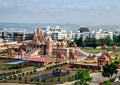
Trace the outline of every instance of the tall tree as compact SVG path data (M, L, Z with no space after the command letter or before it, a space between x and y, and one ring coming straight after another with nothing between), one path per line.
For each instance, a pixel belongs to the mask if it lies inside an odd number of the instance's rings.
M84 41L86 46L88 47L92 47L96 48L97 46L97 40L93 37L86 37L85 41Z
M76 74L75 73L75 77L76 83L75 81L74 85L89 85L88 82L90 82L92 79L92 77L90 77L89 72L88 70L78 70Z
M117 73L118 63L119 62L115 63L117 62L114 62L110 64L107 64L104 66L103 67L102 75L105 77L107 77L111 79L114 73L115 75Z
M120 44L120 35L118 35L117 43L118 41Z
M113 42L118 42L118 36L117 35L113 35Z
M85 46L90 47L89 42L90 44L90 37L88 35L84 41L85 42Z
M75 44L78 40L76 37L74 40Z
M77 43L76 41L77 46L81 46L84 47L85 46L83 40L83 38L81 36L77 41Z

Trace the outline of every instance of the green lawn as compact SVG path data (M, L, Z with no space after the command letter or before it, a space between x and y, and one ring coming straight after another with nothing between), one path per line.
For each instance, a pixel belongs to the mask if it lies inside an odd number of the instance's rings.
M116 52L112 52L111 55L111 56L115 58L116 57L120 58L120 51Z
M88 53L92 54L96 54L106 51L103 49L99 48L93 49L95 48L85 48L81 49Z
M95 54L103 52L106 50L111 51L114 49L110 48L106 49L98 48L93 49L95 48L83 48L81 49L88 53L93 54ZM119 53L120 49L120 48L118 48L116 53L112 53L112 56L116 56L116 55L120 56L120 51Z

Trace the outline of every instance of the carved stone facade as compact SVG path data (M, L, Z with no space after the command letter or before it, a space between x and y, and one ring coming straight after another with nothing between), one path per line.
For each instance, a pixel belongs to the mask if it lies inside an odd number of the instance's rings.
M105 53L104 53L99 57L98 57L97 61L98 59L98 66L102 67L103 66L112 62L112 60L111 55L107 52Z
M118 49L117 45L113 45L112 50L113 48L113 52L117 52L117 47Z
M39 29L37 29L34 33L33 40L29 42L26 42L27 47L26 47L25 51L26 49L26 55L28 55L28 57L35 55L42 55L40 56L45 55L49 56L53 55L51 56L56 56L57 58L57 60L59 60L58 58L59 58L61 57L57 57L59 55L57 54L61 54L65 57L63 58L68 57L72 56L69 54L71 53L75 53L77 57L78 56L88 56L83 52L82 52L80 48L79 49L75 43L74 42L73 47L68 47L67 40L65 36L64 39L62 41L58 41L54 40L54 42L51 37L48 35L44 38L43 35L42 31ZM73 59L71 60L77 60L75 59L77 58Z
M65 37L64 37L63 41L59 42L61 41L53 41L51 37L49 35L44 38L44 36L41 30L40 29L36 29L38 30L35 30L33 37L33 39L30 43L26 43L28 44L27 50L28 52L33 50L34 49L39 49L39 54L44 55L53 55L54 51L53 53L53 49L55 49L66 48L67 46L67 41Z
M69 59L69 63L72 64L76 63L77 62L77 58L78 56L74 53L70 53L69 57L70 55Z

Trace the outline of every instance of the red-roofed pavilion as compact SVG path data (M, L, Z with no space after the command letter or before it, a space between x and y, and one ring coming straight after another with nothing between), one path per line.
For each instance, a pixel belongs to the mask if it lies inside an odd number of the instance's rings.
M118 45L113 45L112 49L113 47L113 52L116 52L118 47L116 46Z
M104 49L108 49L108 47L105 43L102 47Z
M11 48L9 48L7 54L8 52L8 57L14 57L15 55L15 51Z
M18 53L19 54L17 55L21 57L21 59L25 56L26 52L22 49L20 49Z
M24 60L36 63L41 63L45 65L51 63L53 61L51 59L47 58L35 57L30 58L22 59Z
M78 56L74 53L70 53L69 58L69 63L72 64L76 63L77 62L77 58Z
M72 45L72 47L77 47L77 44L74 42Z
M64 54L60 52L58 54L57 52L56 61L59 62L60 62L64 60Z
M98 66L102 67L103 66L112 62L112 59L110 54L108 53L104 53L99 57L98 57L97 61L98 59Z

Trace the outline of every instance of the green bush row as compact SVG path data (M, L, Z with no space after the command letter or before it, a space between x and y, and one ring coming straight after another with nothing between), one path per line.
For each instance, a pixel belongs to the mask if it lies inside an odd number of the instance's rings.
M4 73L1 73L0 75L3 76L5 76L3 75L7 76L19 73L22 71L20 70L18 70L16 71Z
M65 63L59 64L54 65L46 68L46 70L47 70L58 67L68 64L66 62Z

